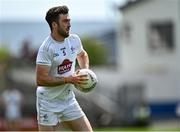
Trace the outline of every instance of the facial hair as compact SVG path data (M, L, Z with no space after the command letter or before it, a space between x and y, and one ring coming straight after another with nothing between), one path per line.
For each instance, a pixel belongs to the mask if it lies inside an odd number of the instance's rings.
M63 28L62 29L60 25L58 25L58 30L57 31L59 35L65 38L67 38L69 35L69 33L66 33Z

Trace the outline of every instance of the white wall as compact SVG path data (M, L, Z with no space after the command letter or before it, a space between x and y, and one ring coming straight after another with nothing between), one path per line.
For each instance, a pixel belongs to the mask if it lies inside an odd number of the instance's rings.
M120 58L118 63L120 71L124 72L128 74L130 79L133 75L133 73L139 74L140 78L142 77L146 84L146 94L145 92L147 98L152 101L157 100L161 101L162 100L166 101L167 100L175 100L180 99L180 60L179 62L180 54L180 0L148 0L150 1L141 2L128 9L123 12L123 21L120 23L129 23L132 28L130 41L121 38L123 37L119 36L119 50L120 50L119 54ZM175 48L173 52L162 54L153 54L149 51L148 44L148 40L147 33L148 25L151 21L155 22L162 21L167 21L169 20L174 23L174 34L175 34L174 38ZM123 29L123 26L120 28ZM120 32L119 35L122 35Z
M178 29L180 21L179 22L180 16L180 12L178 8L178 0L153 0L149 1L140 3L138 7L130 8L130 10L125 11L123 15L124 21L122 22L128 22L132 27L132 35L130 41L130 42L125 41L121 40L121 36L120 39L120 52L121 59L119 62L120 67L122 67L122 70L126 70L129 71L134 70L138 70L142 71L142 69L145 69L154 68L154 66L163 67L168 70L170 69L173 70L177 70L177 65L180 65L179 61L180 48L178 44L180 41L178 36L180 36L180 32ZM150 21L163 21L165 20L171 20L174 24L175 26L174 30L176 35L175 38L175 44L177 48L174 52L174 53L165 54L161 55L155 55L150 53L148 48L147 31L148 25Z

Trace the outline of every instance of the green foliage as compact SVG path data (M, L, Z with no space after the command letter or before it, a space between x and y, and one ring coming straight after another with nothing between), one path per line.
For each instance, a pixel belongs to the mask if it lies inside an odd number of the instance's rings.
M101 42L93 38L83 38L82 41L84 49L86 50L89 56L90 64L90 65L95 66L101 66L106 64L107 60L107 53L106 49Z
M7 63L9 61L10 57L10 55L8 49L4 48L0 48L0 62L3 63Z

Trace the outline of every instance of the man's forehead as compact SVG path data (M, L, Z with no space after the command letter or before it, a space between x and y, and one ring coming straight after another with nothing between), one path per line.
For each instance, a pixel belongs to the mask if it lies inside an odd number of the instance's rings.
M60 14L59 17L60 15L60 19L70 19L70 18L69 14Z

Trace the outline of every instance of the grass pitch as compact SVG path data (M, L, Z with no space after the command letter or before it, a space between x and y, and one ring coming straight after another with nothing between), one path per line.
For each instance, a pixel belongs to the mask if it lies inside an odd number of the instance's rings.
M165 128L167 129L163 128L157 128L143 127L138 128L140 127L130 127L122 128L118 128L114 127L116 128L95 128L94 131L111 131L126 132L134 132L132 131L141 132L180 132L180 127L178 128Z

